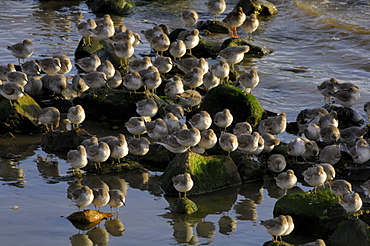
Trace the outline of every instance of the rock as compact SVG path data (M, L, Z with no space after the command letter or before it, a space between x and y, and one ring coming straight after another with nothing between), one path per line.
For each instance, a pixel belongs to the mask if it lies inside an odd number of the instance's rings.
M343 106L338 104L327 104L322 108L325 108L329 113L332 111L336 111L338 115L338 121L339 125L338 128L343 129L352 126L360 126L364 124L364 119L358 111L352 108Z
M148 172L148 170L142 166L142 165L135 161L128 161L117 163L112 163L108 161L111 159L107 159L109 160L105 162L100 164L100 167L96 167L94 164L88 165L82 169L88 173L92 173L100 175L112 173L116 174L120 174L129 172L135 170L137 170L141 172Z
M72 222L77 222L85 224L87 224L99 222L106 218L112 217L115 215L112 213L105 213L94 210L89 209L83 211L75 212L68 216L67 219Z
M228 47L237 46L244 46L248 45L250 49L246 54L260 55L261 56L271 53L272 53L272 50L265 47L260 47L253 45L250 44L244 40L239 38L229 38L225 40L224 40L221 46L221 48L220 50L224 49Z
M292 216L295 226L294 232L298 234L302 234L314 236L321 238L327 238L335 231L337 227L342 221L346 220L348 215L339 203L336 197L331 192L328 188L324 190L318 190L316 195L309 192L304 192L287 195L277 201L275 204L273 213L275 217L282 214L284 215L288 214Z
M191 200L187 198L180 198L176 200L167 208L172 212L173 212L185 214L192 214L197 211L198 211L198 208L195 203Z
M238 7L242 7L245 14L248 16L253 13L254 13L258 15L268 15L266 16L274 15L278 13L278 11L275 5L267 1L263 0L258 0L254 1L250 0L241 0L236 4L235 8Z
M86 0L86 4L93 12L106 13L113 13L119 15L124 15L132 12L134 5L132 2L123 0Z
M92 135L86 131L82 129L76 129L78 130L67 131L61 132L63 131L57 132L58 131L52 132L48 132L43 135L41 142L41 146L44 150L51 151L59 151L68 152L69 150L76 149L78 145L80 145L82 142L84 140L92 137Z
M200 106L200 110L205 110L213 117L217 112L221 111L226 108L230 109L231 113L234 116L233 123L228 129L232 129L236 123L246 121L250 123L254 129L256 128L262 119L266 118L266 112L260 104L257 98L250 94L243 91L238 88L231 85L220 85L208 91L203 100ZM214 129L218 131L220 129Z
M173 186L172 178L177 175L187 172L191 174L194 184L193 188L187 192L187 195L196 195L208 193L216 190L240 184L242 181L235 165L231 158L224 156L203 156L189 151L182 154L178 154L170 163L164 172L161 177L161 187L165 195L178 196L178 192Z
M370 241L368 229L369 225L365 222L359 219L352 218L341 223L339 225L335 231L328 240L331 244L339 246L349 246L366 245L370 245Z
M256 162L240 152L235 151L235 152L230 155L238 167L238 171L244 183L262 179L264 171L261 167L261 162Z
M0 95L0 134L9 133L7 132L15 133L17 132L22 133L33 132L37 130L38 121L38 117L41 112L41 108L32 97L27 94L17 100L13 100L12 103L14 106L11 105L10 101Z
M220 33L227 34L229 33L229 29L225 26L221 24L222 23L218 21L214 22L213 20L207 20L205 21L199 21L197 24L196 28L200 31L206 31L210 33Z

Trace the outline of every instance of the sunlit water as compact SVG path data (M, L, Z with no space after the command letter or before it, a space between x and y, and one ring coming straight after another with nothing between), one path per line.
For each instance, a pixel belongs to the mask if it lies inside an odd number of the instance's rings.
M369 100L369 34L370 6L367 0L345 1L286 1L272 1L279 9L279 15L261 18L260 28L253 34L253 44L273 49L273 53L263 57L247 57L237 68L238 72L246 71L253 67L257 68L261 82L252 92L266 109L276 112L287 112L289 122L293 121L300 110L323 106L323 98L316 88L323 80L335 77L340 81L356 83L361 89L362 99L353 107L363 115L362 104ZM121 209L119 219L126 229L122 236L106 229L104 220L100 225L109 241L106 245L184 245L188 244L237 245L260 245L271 239L258 222L272 217L273 204L281 194L268 189L261 181L202 196L191 197L205 213L198 217L173 214L166 209L174 198L167 198L162 195L157 185L160 172L151 172L149 176L133 175L114 177L101 177L102 180L116 179L127 188L126 206ZM65 160L65 154L59 154L53 158L57 164L45 168L37 165L35 161L38 155L46 157L46 153L39 147L41 135L22 136L18 135L16 139L0 138L0 151L1 157L8 153L21 154L23 159L17 163L11 163L4 158L0 160L0 185L1 245L67 245L86 232L77 230L65 217L77 210L68 197L68 191L75 184L63 179L67 174L69 165ZM50 56L57 53L67 54L72 60L80 38L75 25L81 21L97 17L83 3L67 6L68 2L41 4L37 1L1 1L0 27L0 64L18 63L5 47L29 38L36 44L33 59ZM154 23L168 25L171 30L181 26L179 15L183 9L194 9L198 11L201 20L209 19L203 0L189 1L140 2L133 13L124 17L124 24L135 32L152 27ZM135 49L135 56L151 51L147 41L142 44ZM307 72L297 74L283 69L302 68ZM91 133L101 136L109 133L89 128ZM237 1L228 1L227 13L231 10ZM116 26L123 21L123 17L113 16ZM288 141L294 136L282 133L283 140ZM74 68L68 76L72 76L77 72ZM228 35L216 36L225 40ZM110 208L102 208L107 213Z

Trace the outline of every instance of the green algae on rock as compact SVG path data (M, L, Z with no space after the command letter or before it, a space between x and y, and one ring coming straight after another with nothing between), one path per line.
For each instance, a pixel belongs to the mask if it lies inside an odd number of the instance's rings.
M241 184L241 179L236 167L232 159L226 156L203 156L189 151L182 154L178 154L170 163L164 172L161 177L161 187L165 194L166 195L177 196L178 192L173 186L172 178L179 174L187 172L191 174L194 184L193 188L187 192L187 196L209 193L224 188Z
M86 4L93 12L108 13L113 13L119 15L125 15L131 13L133 9L134 5L134 3L130 1L120 0L86 0Z
M266 118L266 112L260 104L257 98L250 94L234 86L228 85L220 85L208 91L203 100L200 106L200 110L205 110L212 116L218 112L228 108L231 112L234 118L233 123L230 127L231 129L238 122L246 121L250 123L253 128L256 128L262 119Z
M198 208L196 204L191 200L187 198L180 198L176 200L167 208L172 212L173 212L185 214L193 214L193 213L198 211Z
M330 236L341 222L347 218L347 214L346 212L339 203L337 198L328 188L323 190L318 190L316 194L308 192L303 192L286 195L275 203L274 210L274 216L285 215L292 215L295 226L294 232L300 234L313 235L322 238L326 238Z
M119 174L126 173L133 171L138 171L144 173L144 172L148 172L148 170L142 166L142 165L135 161L127 161L116 163L109 162L109 158L108 161L104 162L105 163L100 163L100 167L96 167L94 164L90 164L83 168L84 171L85 169L87 173L92 173L100 175L113 173L116 174L121 173Z
M272 50L265 47L261 47L253 45L242 39L238 38L229 38L225 40L224 40L221 46L221 50L227 48L227 47L238 46L249 46L250 49L249 50L246 54L246 55L249 54L262 56L267 54L272 53Z
M83 140L88 139L92 137L92 135L86 131L82 129L76 129L78 130L66 131L62 131L48 132L43 135L41 142L41 146L44 150L53 151L60 151L67 152L72 149L76 149L78 145L80 145Z

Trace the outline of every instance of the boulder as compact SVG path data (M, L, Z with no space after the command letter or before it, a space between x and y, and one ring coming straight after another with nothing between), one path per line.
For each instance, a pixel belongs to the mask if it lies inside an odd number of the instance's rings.
M113 13L119 15L125 15L132 12L134 5L131 1L119 0L86 0L86 4L93 12L104 13Z
M72 222L76 222L81 223L86 225L90 225L88 224L99 222L106 218L112 217L115 215L112 213L105 213L94 210L89 209L83 211L75 212L68 216L67 219Z
M180 198L176 200L167 208L172 212L173 212L185 214L193 214L193 213L198 211L198 208L195 203L191 200L187 198Z
M92 173L100 175L108 174L112 173L113 174L118 174L127 173L133 171L138 171L144 173L144 172L148 172L148 170L142 166L142 165L135 161L125 161L117 163L111 162L110 161L112 160L108 159L109 160L103 163L100 163L100 167L98 167L92 163L83 168L87 173Z
M165 170L161 177L161 187L165 195L178 196L178 192L173 186L172 178L179 174L187 172L191 174L194 184L193 188L187 192L187 196L209 193L224 188L240 184L243 183L241 179L236 166L230 157L224 156L203 156L189 151L178 155L173 159Z
M275 5L265 0L258 0L254 1L250 0L241 0L236 4L235 8L238 7L242 7L244 12L247 16L254 13L258 15L268 15L266 16L274 15L278 13L278 11Z
M78 130L66 131L60 131L48 132L43 135L41 142L41 146L44 150L49 151L55 151L68 152L69 150L76 149L78 145L80 145L81 144L83 140L91 138L93 135L82 129L76 129Z
M208 91L203 100L200 106L200 110L204 110L208 112L212 117L218 112L228 108L231 112L234 118L233 123L228 129L232 129L237 122L241 122L246 121L250 123L254 129L256 128L262 119L266 118L266 112L260 104L257 98L250 94L234 86L230 85L220 85Z
M221 48L220 50L224 49L228 47L237 46L244 46L248 45L250 49L246 54L249 54L262 56L267 54L272 53L272 50L265 47L261 47L253 45L242 39L238 38L229 38L225 40L224 40L221 46Z
M38 117L41 112L41 108L32 97L26 94L18 100L14 100L11 102L0 95L0 134L9 133L7 132L16 133L24 133L33 132L37 130L38 121Z
M370 245L369 229L369 225L365 222L361 220L356 218L352 218L341 223L339 225L335 231L328 240L331 244L329 245L344 246Z

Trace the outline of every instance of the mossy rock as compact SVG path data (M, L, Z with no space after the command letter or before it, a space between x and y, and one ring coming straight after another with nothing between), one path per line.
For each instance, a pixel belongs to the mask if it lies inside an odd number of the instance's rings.
M177 155L170 163L164 172L161 177L161 187L166 195L174 196L178 196L178 192L173 186L172 178L179 174L187 172L191 174L194 184L193 188L187 192L187 195L197 195L211 192L228 187L241 184L242 182L236 166L232 160L232 159L226 156L203 156L190 151Z
M38 117L40 114L42 109L32 97L27 94L17 100L13 100L12 103L4 97L0 96L0 135L9 132L15 133L18 132L24 133L27 132L33 132L37 130L38 121Z
M91 138L93 135L82 129L76 129L78 130L66 131L62 131L48 132L43 135L41 142L41 147L45 150L49 151L53 151L68 152L69 150L76 149L78 145L80 145L83 140Z
M233 123L229 128L232 129L236 123L246 121L250 123L254 129L256 128L261 120L267 117L265 111L259 102L257 98L250 94L234 86L230 85L220 85L208 91L203 100L200 106L200 110L204 110L208 112L212 117L218 112L228 108L231 112L234 118Z
M88 209L87 210L76 212L73 213L67 217L68 220L72 222L77 222L89 225L91 223L96 223L97 221L99 222L106 218L112 217L115 215L112 213L105 213L94 210Z
M104 13L113 13L119 15L125 15L131 13L133 9L134 5L134 3L129 1L121 0L89 0L85 2L87 3L86 4L93 12Z
M245 54L249 54L262 56L267 54L272 53L272 50L265 47L261 47L253 45L242 39L238 38L229 38L225 40L224 40L221 46L221 48L220 50L224 49L228 47L239 46L249 46L250 50Z
M121 174L130 172L134 170L137 170L141 172L148 172L148 170L136 161L127 161L116 163L118 162L110 162L113 160L109 159L105 162L100 164L100 167L98 167L94 164L90 164L83 168L87 173L92 173L100 175L109 174L113 173L116 174L120 173Z
M370 239L369 234L370 232L369 225L365 222L359 219L352 218L352 219L341 222L335 231L331 236L329 240L330 245L343 246L370 245Z
M236 4L235 8L238 7L242 7L245 14L248 16L253 13L257 15L268 15L266 16L274 15L278 13L278 11L275 5L265 0L241 0Z
M196 204L191 200L187 198L180 198L176 200L168 207L171 212L173 212L185 214L192 214L198 211L198 208Z
M339 203L337 197L331 193L330 189L326 189L322 190L318 190L316 194L308 192L295 193L287 195L277 201L275 204L273 213L275 217L281 215L291 215L295 225L294 233L316 236L320 238L327 238L334 232L339 224L347 218L347 214L346 212Z

